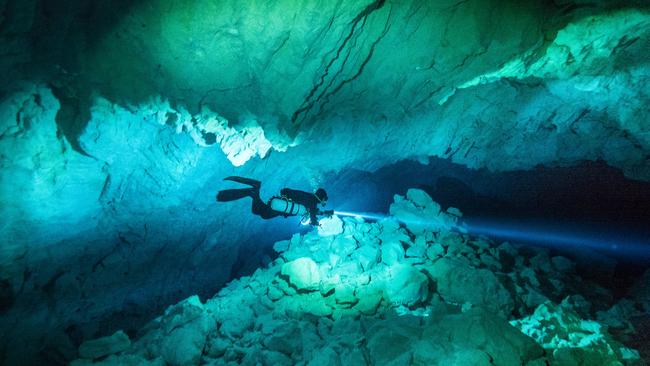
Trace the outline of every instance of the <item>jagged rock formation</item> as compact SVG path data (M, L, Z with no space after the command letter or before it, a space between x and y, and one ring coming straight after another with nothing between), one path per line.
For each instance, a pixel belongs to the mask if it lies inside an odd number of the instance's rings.
M503 170L529 168L539 164L566 166L585 159L603 159L633 178L649 179L647 125L641 122L648 119L648 41L650 17L642 2L566 2L438 1L434 2L374 0L363 3L349 1L319 4L312 2L249 4L242 6L204 0L166 5L162 2L148 1L120 9L125 13L112 17L110 5L63 6L57 2L5 2L8 39L17 38L9 65L26 73L28 60L51 56L48 72L62 99L87 108L93 104L92 93L97 92L122 105L146 103L159 95L197 116L205 106L223 116L219 121L254 129L259 125L272 146L300 145L319 150L319 139L336 138L351 157L329 163L333 169L350 166L372 169L400 159L433 156L445 157L469 166ZM20 48L30 23L33 28L33 54ZM76 42L67 55L56 49L66 37ZM76 25L75 18L88 17L88 24L98 24L97 29ZM376 159L362 159L359 151L372 152ZM264 156L268 142L256 152ZM73 15L56 17L68 9ZM88 121L67 121L79 125Z
M506 365L641 364L638 353L621 345L608 334L606 326L594 320L584 320L577 310L589 318L592 304L574 293L576 287L588 296L605 291L580 279L571 270L570 261L562 257L550 258L545 250L529 250L469 236L446 228L428 229L416 233L398 225L395 216L372 224L359 219L332 219L342 230L333 234L315 230L275 244L281 256L267 268L259 269L252 275L232 282L204 304L195 296L171 307L161 316L143 328L128 350L117 352L102 360L82 359L72 362L73 366L138 364L145 365L252 365L256 364L273 365L390 365L437 364ZM416 207L433 202L422 191L410 190L407 198L396 196L397 208L408 201ZM420 220L453 219L449 213L418 216ZM454 272L453 291L447 282L450 272ZM399 255L383 249L395 247Z
M207 294L216 290L227 281L241 248L221 235L226 233L207 229L219 225L218 215L210 215L214 191L209 182L223 166L233 166L225 156L215 160L213 151L200 146L184 133L177 133L165 124L169 110L162 102L132 112L99 98L92 109L90 122L78 142L85 154L75 151L57 128L56 117L61 105L48 87L25 83L0 102L0 167L0 211L3 217L2 236L9 239L2 244L0 254L0 274L3 286L0 323L6 331L0 350L7 363L29 362L24 353L37 355L39 351L51 362L59 362L75 349L70 342L85 334L112 331L118 323L128 324L131 320L180 299L179 289L191 287L192 283L201 283ZM230 132L221 136L225 152L237 138ZM251 223L240 222L244 231L237 236L244 241L256 232L245 230ZM238 147L235 157L240 158L249 152L243 144Z

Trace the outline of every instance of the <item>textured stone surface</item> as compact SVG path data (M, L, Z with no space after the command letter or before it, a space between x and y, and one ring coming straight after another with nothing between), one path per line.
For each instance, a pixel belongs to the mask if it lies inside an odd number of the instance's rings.
M389 268L390 278L386 287L386 297L389 302L395 305L399 305L412 306L425 300L428 294L428 286L429 282L427 277L422 273L413 267L408 265L402 265L398 264Z
M464 250L442 253L442 258L413 260L401 256L393 266L378 262L370 267L355 266L355 253L373 245L376 236L395 231L394 220L373 223L343 218L343 232L333 236L321 236L317 229L292 238L289 245L278 245L284 257L293 257L292 252L312 255L288 262L281 257L269 266L229 284L204 305L194 297L174 306L139 332L141 336L119 359L141 355L148 362L156 362L161 354L169 364L244 365L256 364L359 365L523 365L606 364L635 365L640 362L638 352L621 346L599 321L581 319L573 309L589 312L587 299L564 290L560 295L567 298L559 307L548 301L533 310L522 306L515 316L513 304L522 302L519 291L524 284L547 297L557 297L557 290L544 286L525 271L531 268L540 272L551 265L548 253L543 250L503 245L481 238L463 237L459 240L450 239L461 234L444 230L424 231L424 236L450 243L462 243ZM296 291L285 282L286 268L320 274L321 291ZM326 258L319 259L316 247L327 248L348 235L357 238L358 246L333 264ZM486 269L484 263L470 260L480 251L491 257L501 251L533 266L505 265L499 270ZM584 291L593 286L570 273L558 273L556 279L569 285L577 282ZM174 350L185 358L169 357L165 341L171 339L178 345ZM93 363L97 365L111 365L115 357ZM626 321L626 315L611 313L610 318ZM452 271L460 272L449 279L440 274ZM169 338L177 332L182 332L182 339ZM409 246L419 240L404 239ZM74 364L88 365L80 360Z
M318 265L310 258L299 258L283 265L281 272L283 275L287 276L289 283L293 285L300 290L314 290L318 288L320 284L320 275L318 271Z
M446 258L442 258L434 263L430 271L431 276L436 282L437 286L437 290L446 301L461 304L467 303L484 307L494 312L500 313L506 316L511 313L514 308L514 303L510 294L499 281L493 272L483 269L478 269L473 266L465 264L461 262Z
M566 165L581 159L602 159L624 169L628 175L647 179L647 126L641 122L647 119L648 83L647 47L649 24L648 12L633 9L609 10L577 8L572 14L536 1L503 4L497 1L440 2L382 1L317 4L309 2L270 3L257 7L205 1L179 2L168 8L156 3L135 8L93 48L81 53L85 72L109 94L140 101L146 96L160 94L183 102L191 109L208 105L234 124L253 120L260 123L271 144L279 146L303 145L307 152L322 137L338 137L342 151L374 151L375 158L364 162L361 153L329 161L338 168L351 164L373 168L405 157L440 156L471 166L501 170L532 167L539 163ZM128 81L145 79L135 87ZM192 16L209 12L213 17Z
M82 358L93 359L113 354L126 350L131 344L129 337L123 331L118 331L113 335L82 343L79 348L79 356Z
M205 213L211 209L213 188L205 185L219 167L233 165L227 160L216 159L186 135L176 133L159 121L166 109L157 110L158 104L134 113L99 98L93 108L90 121L80 142L86 154L77 152L59 131L56 118L62 107L50 88L41 85L23 84L0 101L1 128L0 141L0 209L4 219L0 231L7 240L0 247L0 274L13 306L3 310L0 325L9 331L3 337L9 359L20 358L43 347L35 339L51 339L56 348L71 341L61 330L76 324L85 324L78 331L87 339L114 333L116 327L127 327L133 319L178 300L179 294L199 283L211 293L226 281L239 250L232 242L223 241L219 232L206 229L218 221ZM23 349L14 344L26 345L35 349ZM43 351L61 353L60 349ZM197 202L195 196L206 197Z
M563 365L576 364L616 364L620 362L634 362L639 360L639 352L627 348L612 338L601 324L595 321L582 319L565 299L559 306L551 303L545 303L539 306L531 316L512 322L512 324L526 334L533 338L545 348L552 350L552 358L555 363Z
M417 189L408 189L405 199L396 194L395 201L390 207L390 213L401 222L405 224L408 229L415 234L421 234L426 230L433 231L437 231L441 229L449 229L455 227L457 222L456 216L442 213L440 205L433 201L424 191ZM423 221L422 217L428 218Z

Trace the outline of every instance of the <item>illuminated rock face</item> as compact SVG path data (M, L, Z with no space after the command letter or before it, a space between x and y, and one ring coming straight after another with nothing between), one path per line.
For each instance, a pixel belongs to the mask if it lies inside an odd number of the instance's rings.
M197 115L206 107L221 116L217 125L196 119L193 130L215 135L234 164L241 165L251 156L264 156L271 146L280 149L300 145L303 154L324 150L333 140L345 155L305 162L317 171L347 167L374 169L405 158L443 157L465 165L496 170L527 169L540 164L568 166L582 160L602 159L634 178L650 179L647 163L649 146L647 120L649 66L647 54L650 18L646 9L626 6L603 9L592 3L587 7L553 6L541 1L385 1L318 3L303 0L289 3L241 4L203 0L174 2L146 1L138 3L99 33L88 28L93 44L76 50L77 63L61 62L66 73L82 73L75 85L85 91L90 86L117 103L137 105L159 95ZM246 154L232 150L255 141L258 134L265 143ZM224 121L240 130L248 129L247 137L231 136L229 128L217 126ZM88 10L86 16L104 18L100 8Z
M647 120L649 66L647 54L650 18L646 7L608 2L581 4L534 1L350 1L326 3L307 1L238 4L205 0L172 2L148 0L115 11L110 5L42 3L41 14L17 17L38 9L34 2L22 2L6 14L9 35L16 37L34 22L34 60L52 56L47 71L63 100L88 107L94 102L85 96L97 92L120 105L138 106L160 96L171 101L179 117L184 109L196 117L188 131L201 143L217 141L237 166L254 156L265 156L271 147L281 151L300 144L302 154L314 154L335 141L342 155L304 162L316 171L349 167L372 169L406 158L444 157L468 166L504 170L533 167L539 164L568 166L582 160L602 159L634 178L650 180L647 164L649 146ZM31 56L15 41L8 63L22 75ZM96 28L75 28L74 16L83 17ZM219 122L198 118L207 107ZM247 133L233 135L231 128Z

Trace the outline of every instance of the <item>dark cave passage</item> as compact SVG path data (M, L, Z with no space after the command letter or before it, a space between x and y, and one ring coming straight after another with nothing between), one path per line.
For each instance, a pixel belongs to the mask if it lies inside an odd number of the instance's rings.
M411 160L404 161L384 167L373 173L351 171L327 177L327 181L333 192L332 205L343 211L378 212L387 212L394 194L404 194L408 188L416 187L425 191L444 208L455 207L462 211L466 220L470 222L488 219L494 222L502 222L515 225L540 224L549 227L555 226L558 230L567 229L622 241L631 240L650 243L650 183L626 178L621 171L602 162L584 162L575 167L557 168L539 167L531 171L492 172L485 170L475 170L437 158L432 158L427 165ZM620 257L624 259L626 253L621 253Z
M650 263L650 183L629 179L619 170L601 161L586 161L574 167L541 167L528 171L498 172L471 169L444 159L432 158L427 165L408 160L384 167L373 173L352 171L330 176L326 180L332 192L331 204L342 211L386 213L395 194L403 194L410 188L417 187L427 192L442 208L455 207L463 212L463 218L470 227L474 224L491 228L497 232L476 232L499 240L550 248L555 252L572 258L580 263L583 275L595 279L621 296L639 278ZM526 235L533 232L536 236Z

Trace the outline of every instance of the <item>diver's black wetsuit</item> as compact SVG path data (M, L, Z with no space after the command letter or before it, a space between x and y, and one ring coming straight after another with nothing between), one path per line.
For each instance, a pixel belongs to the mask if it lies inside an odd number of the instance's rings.
M318 221L317 216L318 210L317 206L319 202L318 198L312 193L307 192L299 190L294 190L289 188L285 188L280 191L281 195L288 198L294 202L299 204L305 206L309 213L310 217L310 225L318 225Z
M269 203L265 203L260 197L260 192L261 182L256 180L240 177L228 177L224 179L250 185L252 188L236 189L232 189L219 191L216 197L217 201L224 202L236 200L246 197L251 197L253 201L252 204L252 213L265 219L269 219L280 216L288 217L289 215L285 213L273 210ZM284 188L280 192L282 196L287 198L296 203L304 206L309 213L311 225L318 225L318 220L317 215L319 211L317 207L319 200L314 193L307 192L288 188Z

